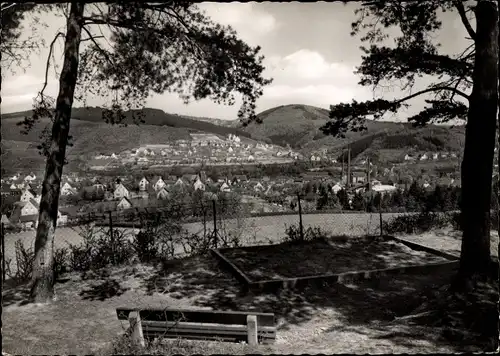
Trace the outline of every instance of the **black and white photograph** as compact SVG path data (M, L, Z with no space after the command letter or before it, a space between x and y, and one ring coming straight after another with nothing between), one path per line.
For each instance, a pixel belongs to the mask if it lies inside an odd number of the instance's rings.
M338 0L315 2L211 2L174 0L94 2L86 1L1 2L1 79L0 83L1 135L1 324L2 356L48 354L136 355L223 354L376 354L493 353L499 351L500 89L500 0Z

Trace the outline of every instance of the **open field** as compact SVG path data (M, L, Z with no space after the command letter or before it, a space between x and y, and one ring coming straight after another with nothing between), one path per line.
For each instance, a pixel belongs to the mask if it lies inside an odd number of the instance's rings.
M266 243L275 243L285 237L285 226L298 225L299 221L298 215L278 215L224 220L218 227L221 233L228 232L237 232L241 234L242 244L247 245L252 245ZM359 236L368 235L375 235L380 232L379 221L379 215L375 213L371 214L359 213L361 214L303 214L303 228L319 226L321 229L336 235ZM34 246L36 231L26 231L7 235L5 237L6 255L7 259L14 257L14 244L17 240L21 240L25 247ZM68 247L67 243L78 244L83 240L78 233L78 228L61 227L56 230L55 248ZM184 224L189 233L198 233L204 230L201 222ZM117 228L126 232L130 237L133 233L133 229ZM382 219L387 220L398 214L384 214ZM210 220L207 224L207 229L213 229L213 224Z
M237 248L224 250L220 252L248 276L253 281L289 278L372 270L444 262L450 260L425 252L414 250L396 241L382 241L371 238L363 238L345 237L301 243L287 243L276 245L267 245Z

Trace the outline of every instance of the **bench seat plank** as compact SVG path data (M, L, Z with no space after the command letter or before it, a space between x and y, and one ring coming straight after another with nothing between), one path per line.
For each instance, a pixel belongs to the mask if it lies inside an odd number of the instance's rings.
M142 326L144 330L151 330L159 328L163 328L165 330L177 331L178 330L187 330L216 331L224 331L238 333L242 332L246 334L247 332L247 326L245 325L218 324L212 323L179 322L171 321L164 322L152 321L142 321ZM258 328L258 332L267 333L271 333L276 332L276 327L260 326Z
M193 340L223 341L228 342L234 342L247 341L247 335L239 335L235 336L223 335L200 335L183 333L157 332L149 332L146 334L145 332L144 337L147 339L164 338L169 338L174 339L181 338ZM259 342L267 345L275 343L275 338L262 338L258 337L260 338Z

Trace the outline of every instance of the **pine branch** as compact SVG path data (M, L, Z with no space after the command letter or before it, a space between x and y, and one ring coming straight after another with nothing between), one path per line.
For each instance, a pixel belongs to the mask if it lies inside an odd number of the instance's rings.
M396 113L406 102L418 96L432 92L449 91L465 98L469 100L469 96L454 87L446 86L433 86L399 99L390 101L391 100L378 99L370 101L360 102L354 100L349 104L338 104L330 107L329 119L333 119L319 129L326 135L332 135L338 137L345 137L345 133L349 131L357 132L366 130L365 121L367 117L371 116L375 119L379 119L388 112ZM433 104L432 108L427 108L410 119L416 126L424 124L435 118L442 117L444 121L457 117L462 118L467 107L461 103L455 103L448 100L435 100L426 102Z
M476 38L476 34L471 25L466 15L466 12L464 7L462 1L458 0L454 0L454 4L458 11L462 22L464 25L470 37L470 38L474 40Z

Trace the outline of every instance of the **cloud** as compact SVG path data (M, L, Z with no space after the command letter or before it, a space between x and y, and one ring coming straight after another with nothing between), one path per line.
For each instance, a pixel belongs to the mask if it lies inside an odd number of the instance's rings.
M359 78L354 72L356 66L348 64L327 61L320 53L306 49L302 49L288 55L281 57L276 56L270 57L266 60L266 74L274 79L273 84L264 89L264 98L316 105L327 108L329 105L341 102L349 102L353 99L362 100L372 98L371 90L358 85Z
M240 38L254 46L256 41L277 28L278 24L273 15L256 8L252 3L220 3L206 2L198 5L200 9L204 10L209 17L214 21L223 25L230 25L238 34Z
M42 78L27 74L17 76L8 78L2 85L2 108L7 111L18 110L27 110L31 108L34 100L43 86L44 79ZM58 94L58 81L55 79L49 79L47 86L45 90L45 94L54 97Z
M310 81L319 81L323 83L329 83L336 81L348 82L352 85L357 85L358 77L354 74L355 66L347 64L335 62L328 62L320 53L306 49L302 49L283 57L272 56L266 61L268 72L281 80L288 80L292 79L297 82Z

